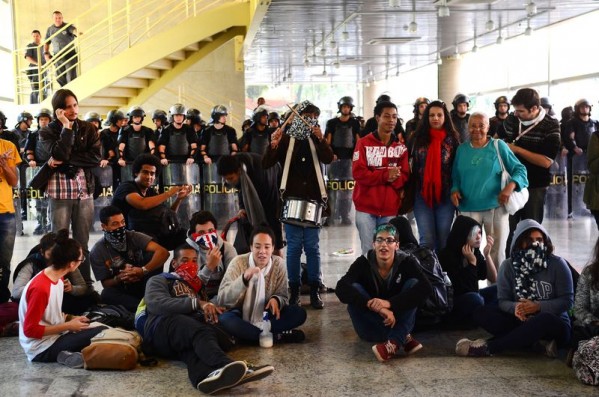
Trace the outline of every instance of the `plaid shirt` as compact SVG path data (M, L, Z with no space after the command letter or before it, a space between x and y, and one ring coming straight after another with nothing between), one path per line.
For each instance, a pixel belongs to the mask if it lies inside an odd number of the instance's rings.
M79 168L74 179L68 179L64 173L56 172L51 176L48 182L46 193L51 199L86 199L91 197L87 190L86 181L83 169Z

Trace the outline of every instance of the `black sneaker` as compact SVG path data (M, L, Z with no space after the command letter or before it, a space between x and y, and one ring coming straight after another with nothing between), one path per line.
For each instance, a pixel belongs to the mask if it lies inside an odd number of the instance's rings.
M274 343L300 343L305 340L305 336L304 332L298 329L291 329L293 330L284 331L275 335L274 336Z
M274 372L274 367L270 365L257 366L250 363L246 362L247 369L245 374L241 380L237 384L237 386L262 379L270 375Z
M247 368L246 364L242 361L234 361L221 368L210 373L205 379L198 383L197 388L200 391L206 394L212 394L218 391L232 387L238 384L246 374Z
M60 351L57 357L57 362L70 368L78 369L84 367L84 362L81 352Z

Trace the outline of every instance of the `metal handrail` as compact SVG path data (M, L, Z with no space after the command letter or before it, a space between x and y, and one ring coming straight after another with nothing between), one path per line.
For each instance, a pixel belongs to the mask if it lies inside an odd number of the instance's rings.
M38 92L40 102L52 91L59 77L76 67L79 72L91 69L106 59L114 56L133 46L169 29L174 25L224 3L239 1L237 0L126 0L125 6L115 7L116 0L96 1L94 6L74 19L63 28L47 39L42 40L41 44L35 48L38 54L38 68L31 68L23 55L29 47L20 48L13 51L13 62L15 66L15 97L18 104L22 104L32 90L27 71L35 70L32 74L39 81ZM43 57L43 47L55 37L71 26L81 30L72 43L77 52L61 51L43 64L39 62ZM76 60L71 66L59 75L54 72L58 65ZM98 21L86 28L82 28L80 21L91 21ZM175 47L172 52L180 49Z

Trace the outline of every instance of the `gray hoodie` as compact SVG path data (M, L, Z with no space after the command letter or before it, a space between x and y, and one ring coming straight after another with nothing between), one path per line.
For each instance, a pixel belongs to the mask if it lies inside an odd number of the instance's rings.
M570 271L564 259L551 253L547 258L548 267L533 275L534 279L538 281L537 292L540 299L541 312L549 312L561 317L565 322L569 324L568 310L573 306L573 284ZM503 262L499 269L497 282L499 306L502 311L513 314L518 300L515 290L515 275L511 257ZM550 239L546 229L536 221L529 219L519 222L515 230L510 249L512 256L515 251L514 246L519 237L528 230L537 229L543 233L548 242Z

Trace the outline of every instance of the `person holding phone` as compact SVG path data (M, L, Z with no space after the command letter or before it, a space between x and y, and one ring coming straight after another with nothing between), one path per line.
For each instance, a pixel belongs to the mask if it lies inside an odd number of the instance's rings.
M289 305L287 273L283 258L272 255L274 248L274 232L267 226L260 225L253 229L250 239L252 252L238 256L231 261L220 284L217 301L219 306L223 306L229 310L219 315L219 321L225 330L239 340L252 343L258 343L263 320L266 316L271 323L271 328L274 343L301 343L305 338L304 332L296 328L303 324L306 319L306 310L297 305Z

